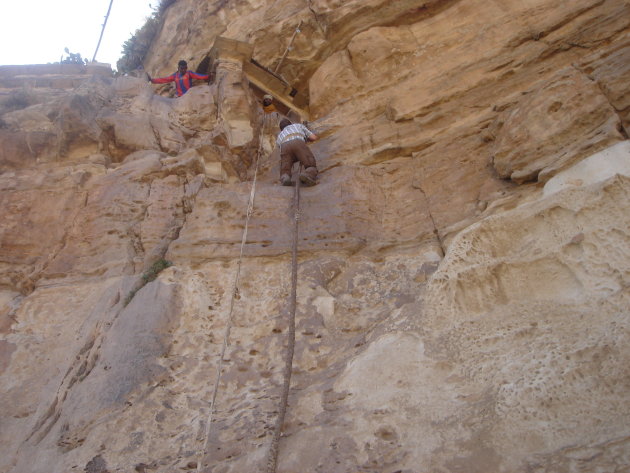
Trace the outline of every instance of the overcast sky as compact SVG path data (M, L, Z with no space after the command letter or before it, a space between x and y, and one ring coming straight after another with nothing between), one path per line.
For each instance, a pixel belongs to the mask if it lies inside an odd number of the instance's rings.
M73 53L80 53L82 57L91 60L94 54L110 0L0 0L2 4L0 15L0 65L19 64L43 64L60 61L66 47ZM122 45L132 34L144 24L145 20L152 12L150 4L157 5L160 0L114 0L103 38L95 60L110 63L114 69L116 62L121 55Z

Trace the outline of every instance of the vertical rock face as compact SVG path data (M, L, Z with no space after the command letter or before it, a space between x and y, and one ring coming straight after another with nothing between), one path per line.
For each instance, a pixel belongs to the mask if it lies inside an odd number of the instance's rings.
M153 76L170 74L180 58L197 67L219 35L252 44L255 59L310 96L308 124L320 138L311 147L318 160L320 184L300 191L296 345L287 415L279 445L278 472L375 473L625 471L630 463L629 343L630 323L630 157L629 130L630 6L624 0L404 1L176 1L168 7L144 65ZM279 407L288 327L294 189L278 185L279 152L274 148L277 116L263 116L259 90L248 83L239 61L219 61L212 84L199 84L177 99L137 78L43 66L0 70L0 473L99 472L263 472ZM283 63L279 63L300 20L302 25ZM247 212L255 175L255 207Z

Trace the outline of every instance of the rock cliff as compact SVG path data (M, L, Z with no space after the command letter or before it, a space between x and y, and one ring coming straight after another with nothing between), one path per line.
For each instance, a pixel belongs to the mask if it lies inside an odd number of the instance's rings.
M0 473L132 472L159 473L184 471L247 473L264 471L283 381L291 275L292 188L278 185L279 154L275 144L279 114L264 115L260 103L262 91L249 79L239 55L213 56L210 50L219 36L251 45L252 57L309 98L301 116L320 138L311 145L320 169L319 185L301 189L296 344L287 414L279 446L278 473L502 473L623 472L630 468L630 80L630 4L627 0L520 1L438 0L176 0L166 10L143 66L154 76L171 74L180 58L214 75L176 99L170 87L150 85L140 75L114 77L106 66L4 66L0 74ZM254 209L246 220L254 176L256 180Z

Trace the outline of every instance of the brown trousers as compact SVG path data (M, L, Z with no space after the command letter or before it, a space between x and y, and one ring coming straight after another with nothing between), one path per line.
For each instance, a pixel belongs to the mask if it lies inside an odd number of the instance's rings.
M316 161L314 155L304 141L299 139L295 139L284 143L281 146L281 154L280 175L291 175L291 169L294 162L298 161L302 164L304 168L315 168L309 171L309 174L314 174L311 178L315 178L317 174Z

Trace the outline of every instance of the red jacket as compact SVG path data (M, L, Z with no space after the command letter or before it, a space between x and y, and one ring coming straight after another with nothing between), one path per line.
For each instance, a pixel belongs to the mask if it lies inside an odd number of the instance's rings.
M155 78L151 79L151 82L157 84L162 84L166 83L175 82L176 86L176 92L178 97L186 93L192 86L192 79L209 80L209 75L204 75L189 71L187 71L181 76L178 71L169 76L161 78Z

